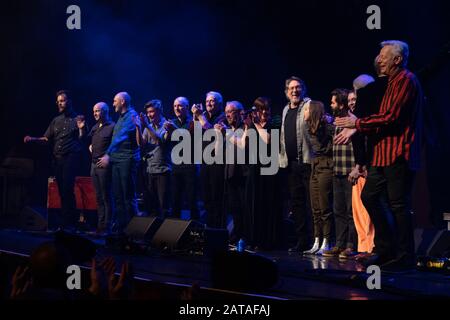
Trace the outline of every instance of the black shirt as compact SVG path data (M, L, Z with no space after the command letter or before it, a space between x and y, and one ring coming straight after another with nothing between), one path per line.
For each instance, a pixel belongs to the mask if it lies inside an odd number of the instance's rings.
M59 157L67 155L67 154L81 152L82 149L81 140L79 136L79 129L76 120L77 114L72 111L67 111L55 117L51 122L44 135L53 145L53 152L54 156Z
M270 137L267 145L262 138L253 123L250 128L252 128L256 133L258 137L257 144L257 148L258 152L255 154L251 155L247 147L246 150L246 157L247 161L250 161L250 157L252 156L256 156L256 162L258 166L263 167L270 167L271 163L270 162L266 164L262 164L259 156L260 150L263 144L264 146L265 152L268 157L271 157L272 153L271 144L272 137L271 139ZM267 122L264 126L261 125L262 128L266 130L269 135L271 135L271 130L276 128L271 119L271 121ZM247 136L247 141L246 145L249 145L249 139ZM275 151L278 153L278 150Z
M226 118L224 113L223 112L214 114L213 116L209 117L209 113L205 111L204 114L209 123L213 126L218 123L222 122L226 122Z
M382 100L387 87L388 77L378 77L374 82L370 83L365 87L358 90L357 95L357 100L354 112L353 113L359 118L363 118L379 112ZM369 138L366 145L366 139L364 134L360 132L356 132L352 137L352 142L354 153L355 163L362 166L367 164L371 158L372 147L372 143Z
M293 161L297 161L299 150L297 150L297 119L298 107L293 109L289 108L285 118L284 127L285 145L287 157L289 162Z
M246 144L245 150L240 150L237 145L233 144L229 142L234 150L233 157L234 155L233 163L226 163L227 157L227 152L230 151L227 147L227 143L228 139L224 138L224 151L223 153L225 161L225 178L226 180L242 178L248 175L248 165L244 164L238 164L238 153L244 153L246 158L245 159L248 163L248 144ZM240 129L244 132L244 127L242 124L234 130L234 132Z
M211 129L213 129L215 124L217 124L222 123L227 124L225 115L223 112L219 113L216 114L211 117L209 117L209 113L205 111L204 113L203 113L208 121L212 127ZM202 140L202 150L204 150L211 142ZM215 151L212 151L212 154L215 155ZM202 130L202 134L203 133L207 130Z
M190 131L193 130L193 126L192 122L193 120L191 117L181 118L180 118L177 117L170 120L179 128L182 128Z
M105 154L111 142L113 131L115 124L113 121L109 121L105 123L100 127L100 123L96 123L90 132L88 136L92 138L92 159L94 163L101 157Z

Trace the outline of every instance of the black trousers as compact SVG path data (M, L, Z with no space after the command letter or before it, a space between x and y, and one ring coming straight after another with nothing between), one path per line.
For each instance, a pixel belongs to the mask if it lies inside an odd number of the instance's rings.
M204 206L207 214L207 226L213 228L226 228L226 217L224 211L224 165L218 164L205 165L207 164L201 166L201 179L202 185Z
M136 186L138 162L133 159L126 159L128 160L112 161L112 182L115 207L115 213L113 217L114 229L113 231L120 233L124 230L133 216L137 214Z
M112 201L112 178L111 167L103 168L99 168L93 163L91 166L91 175L93 183L96 193L97 213L98 217L98 223L97 228L101 230L110 231L113 206Z
M325 238L330 240L331 234L333 213L332 209L333 179L333 159L330 157L322 157L312 159L310 185L310 189L311 205L314 229L314 238Z
M333 176L333 202L336 230L336 246L343 249L349 248L353 249L357 249L357 237L356 230L353 218L352 203L352 185L348 180L346 175Z
M176 167L174 166L171 177L172 197L172 215L175 217L180 218L184 199L185 197L190 211L190 218L198 220L199 216L197 206L197 198L196 200L197 192L197 184L196 169L195 165L190 165L183 167Z
M54 161L55 169L55 175L59 191L61 202L62 224L59 226L65 228L74 226L77 218L76 209L76 203L74 190L75 182L75 178L79 173L81 158L79 153L71 153L60 157L55 157Z
M149 199L149 206L150 204L149 213L155 215L156 215L162 218L169 216L169 209L170 211L169 200L170 181L171 171L166 172L162 173L151 174L153 173L147 173L147 188Z
M401 258L413 262L414 256L414 241L412 220L412 216L409 210L410 191L412 179L412 175L408 167L408 163L403 158L399 158L392 165L384 167L371 167L368 172L367 180L361 195L362 202L367 210L375 228L375 236L374 241L377 254L384 258ZM387 214L380 204L380 195L386 190L389 207L394 219L395 226L389 225Z
M244 210L249 207L245 205L245 199L246 177L242 176L238 176L226 180L225 189L226 198L225 207L226 212L231 214L233 218L233 230L230 239L233 242L237 241L241 238L245 238L244 233ZM245 239L248 241L250 239Z
M287 171L288 185L291 202L292 212L292 218L293 218L298 239L297 244L302 247L306 247L309 246L310 239L308 222L311 214L309 189L311 172L311 165L306 163L290 162Z

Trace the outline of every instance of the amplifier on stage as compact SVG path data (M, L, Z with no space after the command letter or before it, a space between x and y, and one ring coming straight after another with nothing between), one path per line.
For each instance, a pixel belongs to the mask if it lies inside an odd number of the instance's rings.
M78 222L80 228L90 229L96 226L97 222L97 216L96 212L97 208L96 203L96 194L91 177L76 177L74 189L76 201L76 207L80 212L79 220ZM47 205L48 213L48 229L53 229L58 226L61 219L60 213L61 205L58 186L55 177L48 177L48 184Z
M97 210L96 201L96 195L95 191L91 177L76 177L75 182L75 186L76 208L80 210ZM58 187L55 177L48 177L48 186L47 209L60 209L61 205Z

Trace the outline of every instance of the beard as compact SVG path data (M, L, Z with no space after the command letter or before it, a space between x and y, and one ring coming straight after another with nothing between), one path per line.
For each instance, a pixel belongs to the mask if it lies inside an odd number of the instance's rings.
M346 108L338 109L340 108L333 109L332 107L332 113L334 117L344 117L348 115L348 110Z
M298 105L299 104L301 99L300 98L299 96L295 96L294 98L293 96L290 100L290 103L294 105Z

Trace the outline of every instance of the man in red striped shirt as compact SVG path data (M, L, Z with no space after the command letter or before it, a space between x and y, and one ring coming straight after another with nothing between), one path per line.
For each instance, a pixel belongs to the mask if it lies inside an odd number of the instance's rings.
M380 52L377 58L381 73L388 76L388 85L380 106L379 112L364 118L358 119L354 116L336 119L335 124L340 127L353 128L360 132L374 135L373 155L366 183L361 195L362 200L374 224L375 230L375 248L377 255L366 264L379 264L382 270L389 271L399 271L409 269L414 266L414 244L412 218L409 208L409 198L411 182L411 174L408 163L410 156L410 147L414 140L415 118L422 101L422 92L420 84L416 76L405 68L409 53L408 45L402 41L393 40L382 42ZM391 227L385 213L381 209L379 199L382 192L387 192L389 206L393 214L395 222L395 232Z

